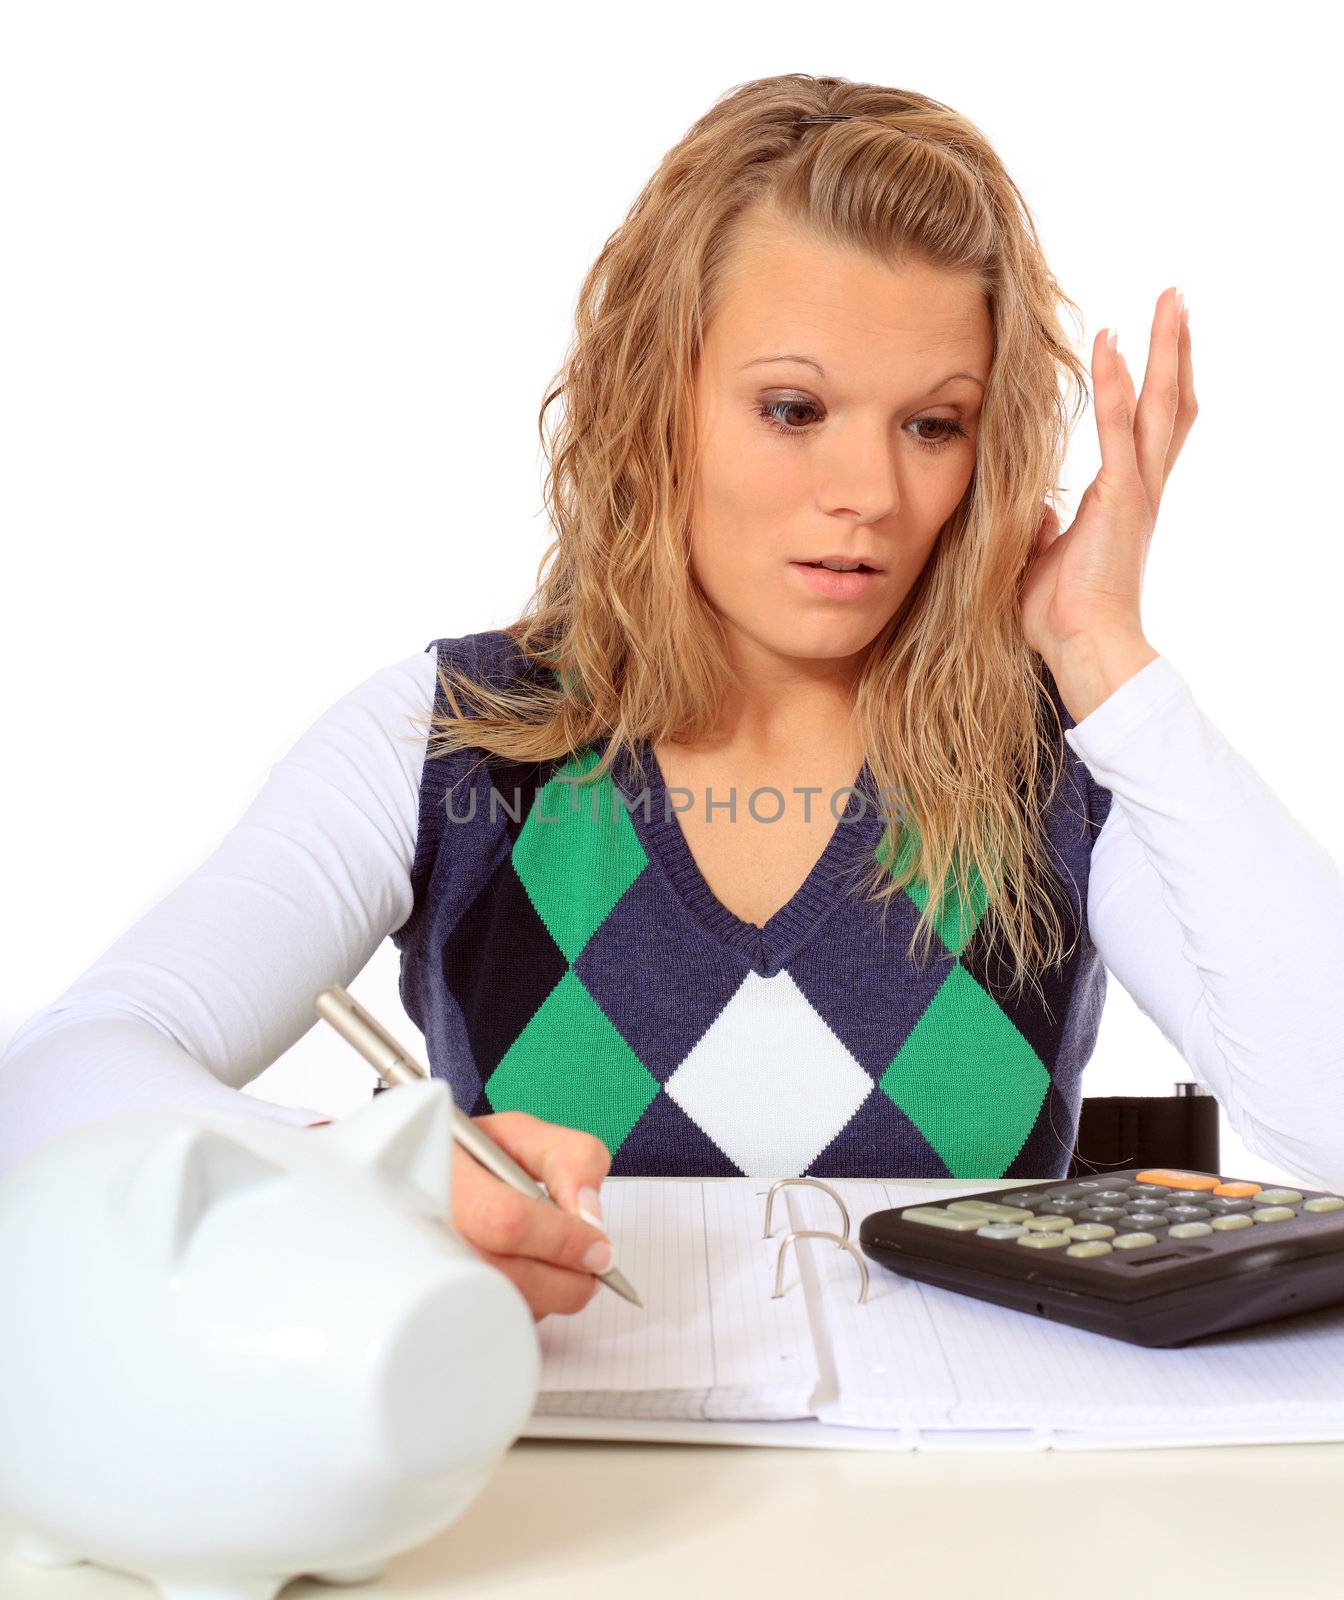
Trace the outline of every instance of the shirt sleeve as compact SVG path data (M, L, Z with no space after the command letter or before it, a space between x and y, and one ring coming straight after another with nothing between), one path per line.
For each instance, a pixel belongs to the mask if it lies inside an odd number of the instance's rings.
M70 1127L131 1107L185 1105L242 1109L297 1126L326 1119L319 1109L278 1105L237 1092L293 1045L317 1021L313 998L323 986L350 984L384 938L403 924L413 907L410 873L418 830L419 787L426 746L424 719L434 698L436 655L430 650L380 670L325 711L274 766L246 812L203 863L118 939L54 1001L21 1024L0 1059L0 1175L36 1146Z
M1111 791L1112 804L1092 850L1088 894L1088 930L1105 965L1184 1057L1194 1076L1216 1096L1244 1145L1314 1188L1344 1190L1344 1013L1332 1001L1344 963L1344 882L1339 863L1301 824L1199 709L1183 676L1160 654L1063 735L1099 784Z

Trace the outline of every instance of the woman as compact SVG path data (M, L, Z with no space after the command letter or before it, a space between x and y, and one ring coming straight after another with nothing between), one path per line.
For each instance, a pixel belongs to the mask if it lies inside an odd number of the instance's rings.
M1344 1038L1319 998L1341 964L1344 896L1338 869L1200 714L1183 680L1144 636L1139 591L1162 490L1196 415L1188 322L1175 290L1158 298L1141 394L1112 338L1094 340L1091 363L1102 464L1066 533L1048 505L1068 437L1058 378L1086 382L1056 318L1064 303L1013 183L977 129L944 105L907 91L792 74L746 84L718 102L668 155L587 277L573 350L548 400L565 397L546 490L556 536L529 608L514 626L441 641L376 675L332 707L296 745L217 853L12 1040L0 1071L8 1161L68 1124L133 1103L225 1103L311 1026L317 989L351 981L389 933L402 954L402 995L455 1099L546 1184L565 1212L520 1198L459 1153L454 1162L454 1226L544 1314L580 1310L607 1260L596 1189L613 1173L1061 1176L1067 1168L1109 968L1158 1022L1252 1147L1320 1188L1344 1182ZM1266 920L1244 874L1248 842L1293 922ZM308 1125L322 1114L247 1100L259 1114Z

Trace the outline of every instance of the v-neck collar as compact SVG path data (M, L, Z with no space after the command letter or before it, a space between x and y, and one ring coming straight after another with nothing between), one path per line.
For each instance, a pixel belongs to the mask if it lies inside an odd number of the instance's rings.
M643 779L627 774L618 785L633 803L647 786L648 808L641 798L626 809L646 855L656 859L684 904L704 929L724 947L745 956L762 975L771 976L781 968L818 924L852 888L882 836L884 822L872 772L866 759L853 785L863 795L847 794L843 819L836 822L823 852L793 896L762 925L746 921L727 908L709 887L690 849L677 816L668 805L663 773L651 745L645 740L640 745ZM830 798L815 797L818 802L830 806Z

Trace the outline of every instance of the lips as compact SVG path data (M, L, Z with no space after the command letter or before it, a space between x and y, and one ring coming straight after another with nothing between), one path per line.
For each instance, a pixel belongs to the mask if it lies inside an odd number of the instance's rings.
M813 592L829 599L840 600L857 598L867 592L879 574L877 570L865 567L858 570L838 571L823 566L818 562L790 562L790 567Z
M855 568L847 568L843 570L856 570L862 572L873 572L881 570L862 562ZM825 567L822 561L804 561L796 564L819 568ZM841 569L829 568L824 568L824 570L836 571Z

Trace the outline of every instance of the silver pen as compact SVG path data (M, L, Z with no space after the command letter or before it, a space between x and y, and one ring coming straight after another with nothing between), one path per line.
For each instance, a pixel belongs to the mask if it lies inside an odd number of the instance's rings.
M338 985L322 989L315 998L315 1010L371 1064L382 1080L390 1086L429 1077L429 1071L388 1033L344 988ZM452 1130L455 1141L492 1173L526 1196L556 1204L545 1188L453 1102L452 1107ZM614 1263L596 1277L631 1303L642 1308L642 1300Z

